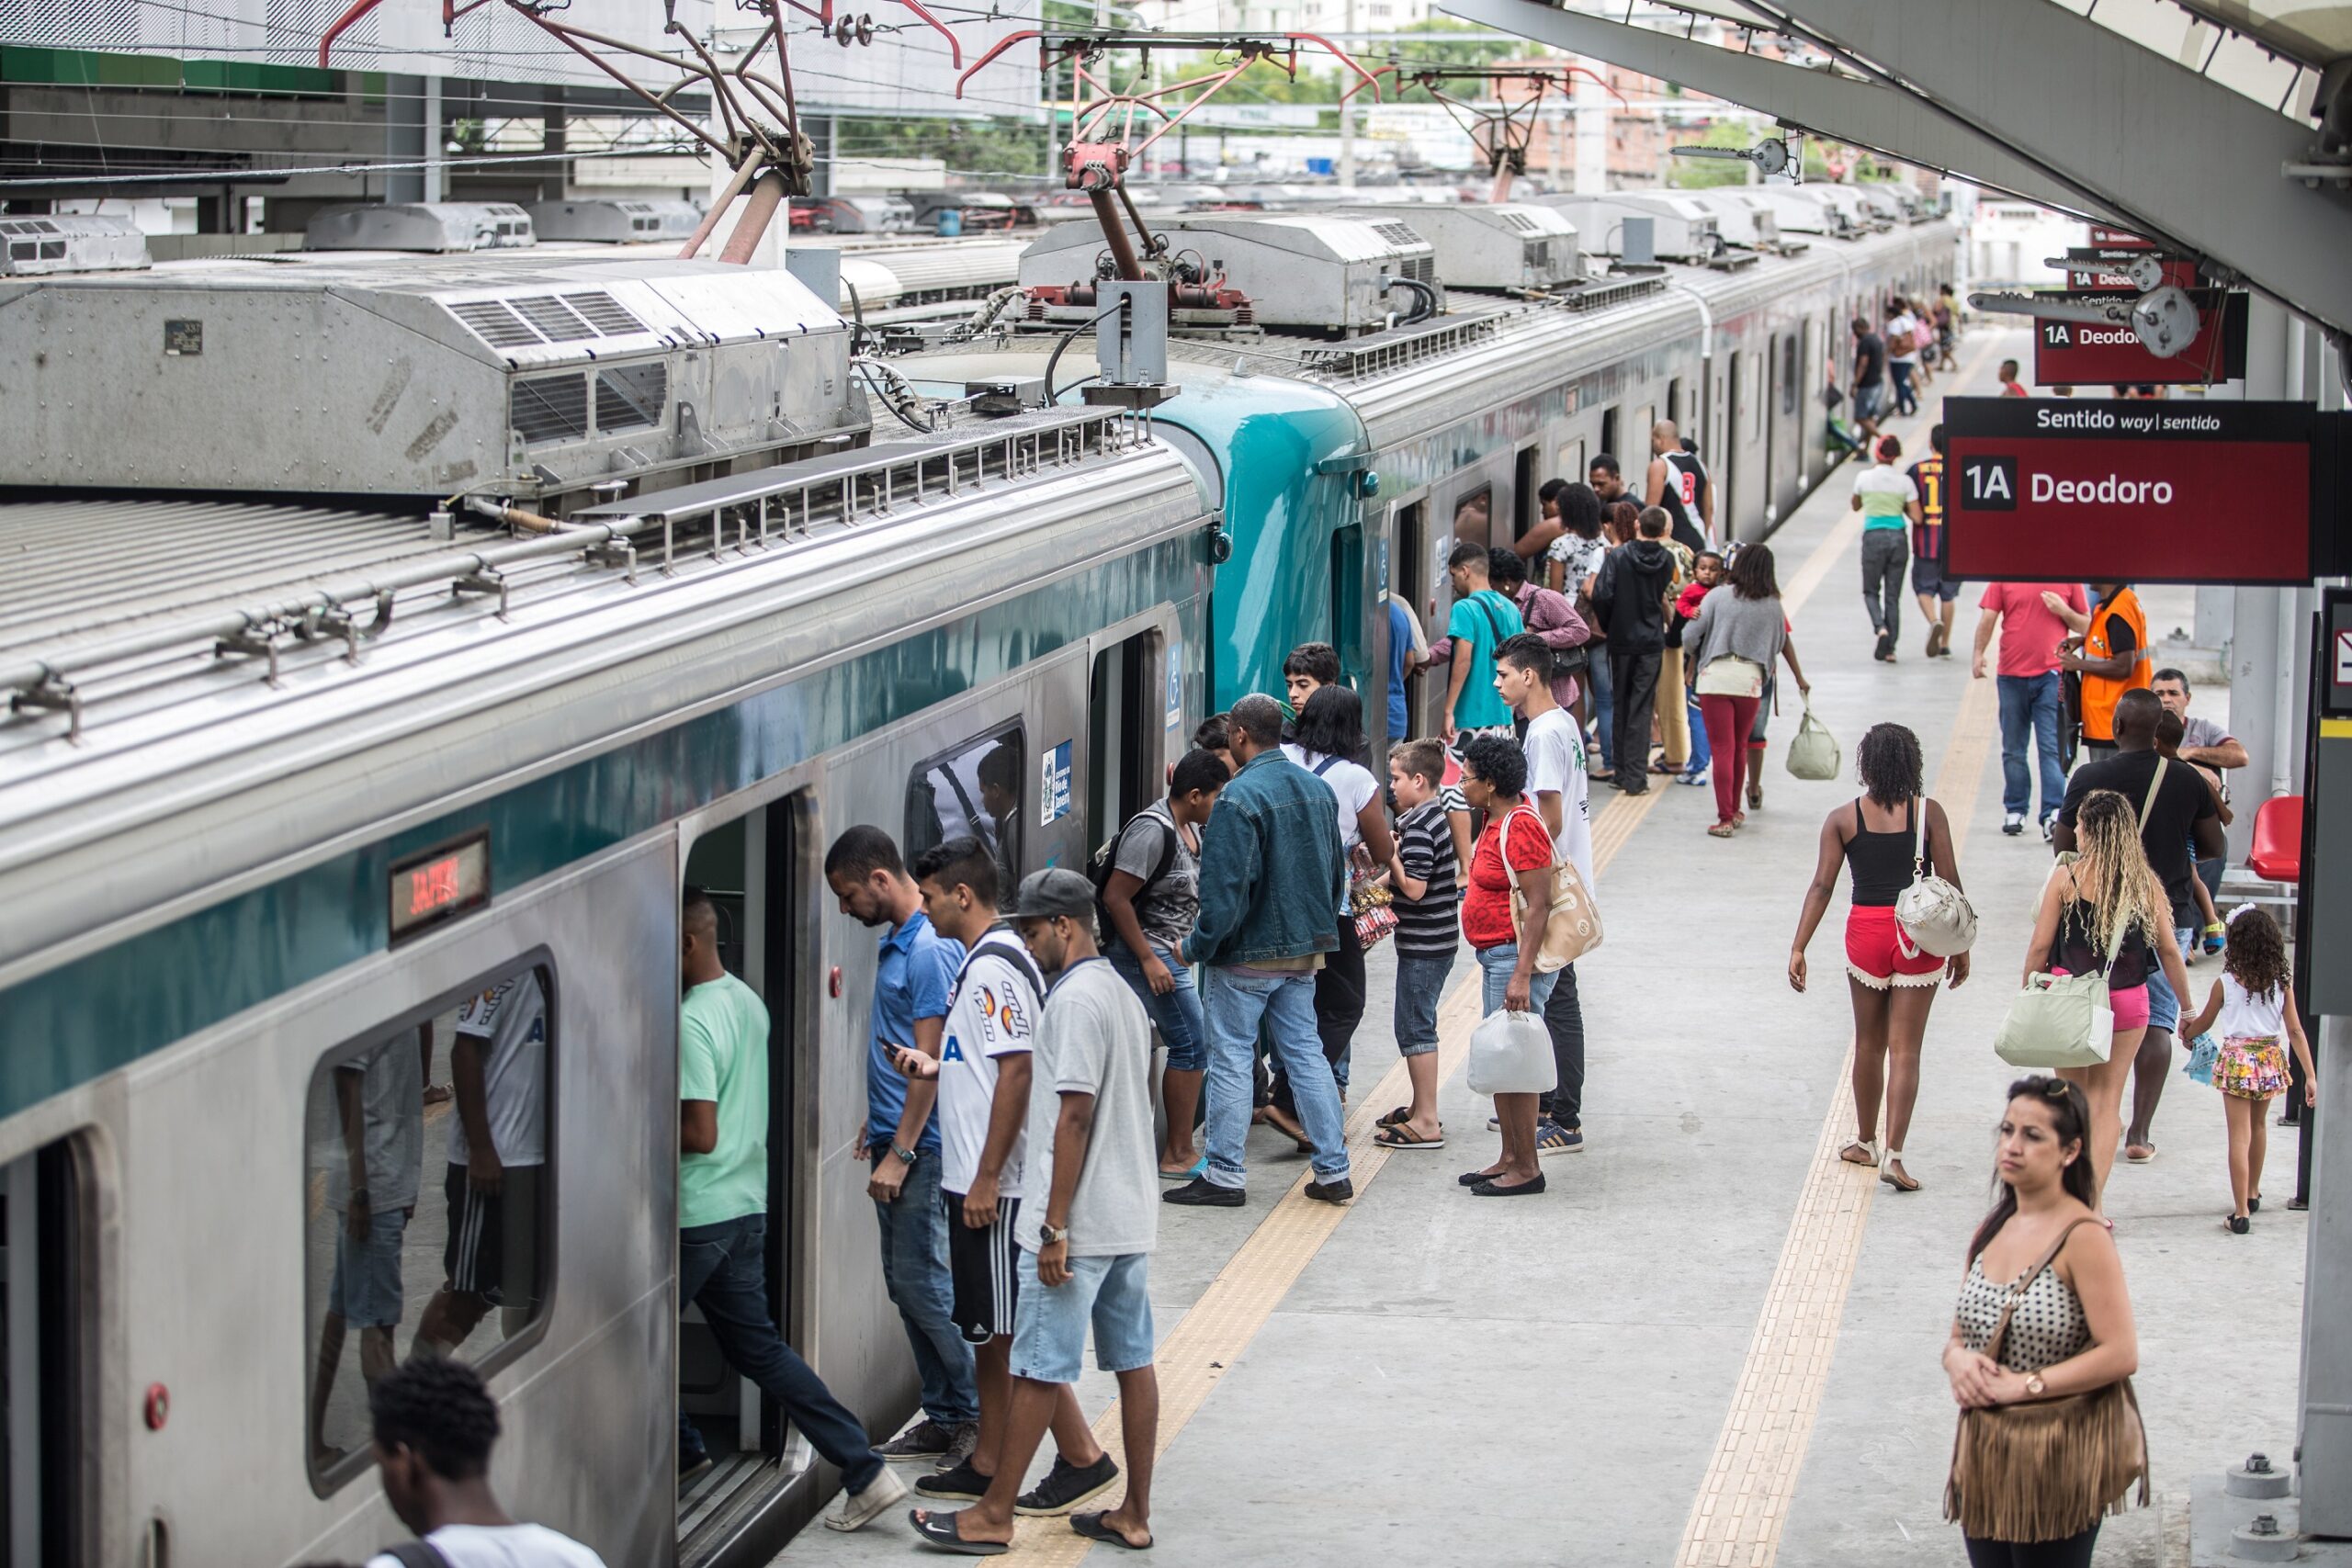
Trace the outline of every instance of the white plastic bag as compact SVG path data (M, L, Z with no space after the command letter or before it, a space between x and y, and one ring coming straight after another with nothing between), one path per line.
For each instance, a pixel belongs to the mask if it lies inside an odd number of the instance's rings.
M1548 1030L1536 1013L1498 1010L1483 1020L1472 1035L1467 1070L1470 1090L1484 1095L1551 1092L1556 1086L1556 1073Z

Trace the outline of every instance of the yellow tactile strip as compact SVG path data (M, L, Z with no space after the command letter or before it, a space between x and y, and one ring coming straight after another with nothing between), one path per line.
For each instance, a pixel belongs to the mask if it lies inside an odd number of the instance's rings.
M1231 1368L1345 1214L1343 1208L1306 1199L1303 1190L1312 1173L1301 1175L1158 1348L1155 1361L1161 1399L1158 1449L1164 1454L1227 1370ZM1390 1153L1372 1141L1378 1115L1410 1096L1408 1074L1400 1059L1356 1102L1346 1124L1351 1178L1360 1197L1386 1164ZM1449 993L1440 1011L1440 1078L1448 1081L1466 1058L1468 1037L1480 1014L1476 965ZM1010 1561L1043 1565L1075 1564L1094 1543L1070 1531L1065 1519L1021 1520ZM1594 818L1594 866L1598 877L1664 792L1655 789L1642 796L1617 795ZM1093 1425L1097 1439L1125 1465L1119 1405L1115 1399Z
M1850 1043L1836 1080L1841 1087L1825 1115L1807 1176L1721 1432L1686 1527L1677 1562L1686 1568L1767 1568L1774 1562L1837 1342L1870 1207L1878 1186L1876 1170L1838 1160L1853 1122L1850 1101L1842 1086L1849 1081L1853 1055ZM1994 682L1970 680L1930 794L1945 807L1956 849L1963 843L1996 722Z

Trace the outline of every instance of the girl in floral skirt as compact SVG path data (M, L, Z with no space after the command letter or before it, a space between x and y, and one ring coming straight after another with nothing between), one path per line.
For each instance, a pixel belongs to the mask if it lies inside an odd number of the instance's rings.
M2232 1233L2245 1235L2260 1202L2259 1188L2267 1145L2267 1104L2290 1086L2284 1044L2290 1043L2303 1073L2305 1105L2316 1103L2315 1068L2295 1004L2282 933L2270 914L2250 903L2234 911L2228 925L2222 978L2215 983L2203 1010L2181 1026L2186 1039L2217 1029L2222 1043L2213 1069L2212 1083L2223 1094L2228 1121L2228 1157L2234 1208L2224 1223Z

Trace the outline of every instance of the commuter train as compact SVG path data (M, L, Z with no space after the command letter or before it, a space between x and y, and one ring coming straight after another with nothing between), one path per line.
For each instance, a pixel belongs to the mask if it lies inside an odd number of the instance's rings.
M964 406L884 418L841 316L786 275L640 256L293 257L0 281L2 483L0 809L0 1343L6 1344L5 1532L10 1563L177 1565L356 1560L400 1530L368 1472L362 1365L433 1341L479 1363L504 1408L495 1481L507 1502L628 1564L758 1562L809 1517L835 1482L676 1301L678 899L689 884L715 893L729 961L771 1011L770 1286L786 1333L879 1435L912 1409L915 1385L855 1162L876 938L838 912L820 866L843 827L876 822L910 852L956 831L985 832L1018 869L1074 863L1159 784L1203 715L1275 681L1289 645L1332 639L1369 694L1384 633L1372 607L1387 582L1442 614L1444 550L1464 531L1522 525L1540 479L1615 449L1634 474L1653 416L1694 423L1722 487L1720 523L1758 537L1826 470L1818 388L1849 313L1946 276L1953 236L1932 223L1718 270L1696 265L1588 276L1547 247L1504 292L1445 291L1442 252L1394 216L1198 220L1180 244L1250 301L1173 348L1179 392L1148 419L1046 389L1055 317L1092 261L1067 225L1031 253L1014 320L902 356L898 375ZM503 1226L489 1280L445 1289L448 1229L492 1172L451 1158L482 1050L497 1064ZM337 1276L339 1233L398 1258L398 1295ZM674 1418L684 1408L722 1461L679 1495ZM1443 311L1391 325L1396 276Z

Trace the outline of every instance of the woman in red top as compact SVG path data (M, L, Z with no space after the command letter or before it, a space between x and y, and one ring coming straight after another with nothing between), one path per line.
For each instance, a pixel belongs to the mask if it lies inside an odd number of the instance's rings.
M1487 823L1473 852L1460 919L1482 969L1484 1014L1500 1010L1540 1014L1558 976L1532 969L1551 906L1555 845L1541 816L1523 799L1527 763L1519 743L1498 735L1472 735L1462 747L1460 788L1473 808L1485 812ZM1495 1096L1503 1145L1501 1157L1490 1167L1463 1175L1458 1180L1478 1196L1533 1195L1544 1190L1536 1141L1539 1095L1527 1093ZM1514 920L1510 891L1514 880L1524 897L1524 915Z

